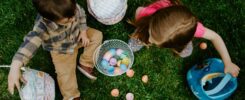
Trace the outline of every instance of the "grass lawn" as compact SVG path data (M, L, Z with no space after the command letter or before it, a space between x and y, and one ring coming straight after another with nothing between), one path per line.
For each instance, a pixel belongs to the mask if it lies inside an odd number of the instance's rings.
M95 100L93 99L106 100L117 99L119 100L124 99L127 92L133 92L136 100L156 100L169 99L174 100L178 99L185 100L196 99L188 87L186 79L186 74L189 68L196 63L205 59L213 57L221 58L210 42L200 39L198 40L194 40L194 53L189 57L184 59L176 57L167 49L161 49L154 47L144 48L139 52L135 53L135 61L133 67L135 74L134 78L129 78L124 74L117 77L111 77L105 76L96 71L98 78L96 81L92 81L87 78L77 71L77 73L79 88L81 92L81 97L86 100ZM233 62L237 64L241 69L238 79L239 84L237 90L231 97L231 99L238 100L245 100L245 85L245 76L244 68L245 64L244 60L245 58L245 8L245 4L243 0L183 0L184 4L189 7L205 26L216 31L224 40ZM13 56L22 42L24 37L33 27L33 23L37 12L36 12L32 6L31 0L0 0L0 65L6 64L10 64ZM111 39L120 39L124 41L128 41L128 35L134 31L134 28L125 21L128 19L133 19L135 10L138 6L145 5L151 2L153 0L128 0L128 8L126 16L120 23L110 26L106 26L100 23L87 13L88 26L93 27L102 31L104 35L104 40ZM29 65L31 68L44 71L48 73L54 78L56 77L49 53L40 48L34 58L30 61ZM19 98L16 90L14 96L10 95L7 90L7 77L9 69L7 68L0 68L0 100L18 100ZM118 88L120 91L119 97L115 98L110 95L110 91L114 88ZM203 41L208 42L208 48L205 50L200 50L198 44ZM149 81L146 85L141 81L141 77L145 74L149 75ZM56 83L56 99L61 100L62 97ZM86 10L86 0L77 0Z

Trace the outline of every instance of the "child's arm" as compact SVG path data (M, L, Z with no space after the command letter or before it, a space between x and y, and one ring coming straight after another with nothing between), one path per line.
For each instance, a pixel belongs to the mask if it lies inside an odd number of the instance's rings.
M20 85L19 80L23 79L21 77L20 68L28 63L28 62L33 56L37 50L40 46L42 41L40 37L40 33L33 31L32 31L28 33L29 34L25 36L24 42L23 42L13 58L11 65L11 66L8 77L8 89L11 94L15 93L14 92L14 89L16 86L18 90L20 87Z
M77 4L78 12L80 27L80 32L78 37L78 41L81 41L82 42L82 46L86 47L86 45L87 47L90 41L87 36L87 30L88 28L86 22L86 15L84 9L82 8L78 5Z
M232 76L237 77L239 73L240 69L238 66L231 61L229 54L223 40L222 39L217 33L205 27L205 32L203 36L203 38L210 40L213 44L216 49L220 55L223 61L225 66L225 70L224 70L226 74L228 72L232 74Z
M87 46L89 45L90 41L88 37L87 38L87 34L86 30L82 30L84 31L80 31L78 39L78 41L82 41L82 46L86 47Z

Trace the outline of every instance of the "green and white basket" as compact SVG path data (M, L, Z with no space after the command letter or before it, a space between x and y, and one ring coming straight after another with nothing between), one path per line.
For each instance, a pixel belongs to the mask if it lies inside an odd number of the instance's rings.
M93 58L96 69L101 73L108 76L116 76L124 74L126 71L132 67L134 60L134 56L133 52L129 46L128 44L121 40L115 39L110 39L112 40L107 40L103 42L103 44L98 47L94 53L94 54ZM129 63L126 70L122 71L121 73L115 74L111 74L107 72L101 64L101 63L104 58L103 59L104 54L110 50L111 49L116 49L114 48L119 49L120 49L124 51L125 52L127 52L127 56L129 59Z

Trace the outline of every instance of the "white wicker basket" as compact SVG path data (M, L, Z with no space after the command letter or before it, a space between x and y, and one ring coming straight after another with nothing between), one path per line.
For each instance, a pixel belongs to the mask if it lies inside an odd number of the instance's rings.
M27 68L25 69L24 70L23 77L27 82L26 84L22 86L19 92L21 99L22 100L54 100L55 98L55 83L51 76L50 77L47 73L40 71L39 71L32 69Z
M44 72L40 71L39 71L25 67L23 67L20 69L24 72L22 74L23 78L28 82L24 84L23 84L20 89L19 91L20 99L23 100L54 100L55 98L55 83L52 77L48 74ZM0 68L9 68L12 66L8 65L0 65Z
M87 0L87 4L89 13L93 16L100 22L106 25L112 25L117 23L122 20L125 15L127 8L127 0Z

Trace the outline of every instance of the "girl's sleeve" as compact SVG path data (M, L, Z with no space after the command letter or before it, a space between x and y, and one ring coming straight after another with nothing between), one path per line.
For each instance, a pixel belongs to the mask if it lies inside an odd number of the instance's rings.
M205 32L205 28L202 23L198 22L197 25L196 31L194 35L194 37L201 38L202 38Z
M136 17L135 15L136 19L137 20L143 17L152 15L154 13L158 10L162 8L168 7L172 5L171 2L172 1L166 0L159 0L155 2L146 7L142 8L137 15Z

